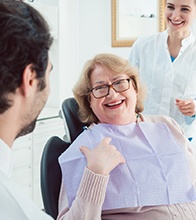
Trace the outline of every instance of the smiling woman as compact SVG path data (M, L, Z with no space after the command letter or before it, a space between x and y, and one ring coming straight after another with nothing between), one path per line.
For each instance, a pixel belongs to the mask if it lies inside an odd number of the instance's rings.
M93 59L88 61L84 67L82 74L80 79L76 85L73 90L76 98L81 107L80 111L81 119L82 121L90 123L96 123L100 121L100 120L94 111L97 111L99 107L108 104L103 98L109 97L113 94L115 96L120 96L112 99L105 99L110 100L111 104L116 102L123 101L123 105L118 110L120 112L115 111L113 112L109 111L108 115L114 119L115 112L120 115L115 119L118 120L125 118L125 122L122 124L130 123L131 118L128 116L132 113L136 111L136 113L142 112L143 108L143 102L145 95L145 87L141 85L141 83L138 78L138 73L134 68L130 66L127 60L122 59L110 54L100 54ZM125 108L126 100L134 94L129 94L131 89L137 98L137 103L127 107L132 109L127 109L127 113L122 111L124 105ZM109 88L107 96L105 94L102 98L98 99L94 96L94 88L101 88L105 86ZM123 83L123 91L116 91L114 87L119 88L119 84ZM134 114L133 120L135 121L135 112ZM111 84L116 85L111 88ZM107 111L107 107L103 110ZM127 89L124 89L125 85ZM90 99L90 105L88 104ZM93 106L97 104L97 107ZM101 118L101 113L99 113L99 114ZM124 97L127 96L127 98Z
M62 184L59 202L59 214L58 219L83 220L112 219L124 220L127 219L133 220L137 219L166 220L170 220L175 215L178 220L195 220L196 214L196 192L194 184L196 180L196 165L195 156L188 141L179 125L171 118L164 116L148 116L142 114L145 90L140 81L137 71L130 65L128 61L115 55L109 54L99 54L86 63L80 77L73 90L74 94L79 106L79 114L81 121L90 124L89 128L82 132L66 151L59 157L59 161L62 173ZM68 201L68 207L65 209L65 201Z
M131 48L129 60L132 65L139 69L139 72L142 79L147 85L148 91L148 97L145 103L145 114L162 114L170 116L176 120L181 125L185 131L187 136L191 141L192 145L196 148L196 122L195 118L196 112L196 65L196 40L191 30L192 25L196 17L196 0L167 0L165 10L165 18L167 26L167 30L153 35L138 38Z

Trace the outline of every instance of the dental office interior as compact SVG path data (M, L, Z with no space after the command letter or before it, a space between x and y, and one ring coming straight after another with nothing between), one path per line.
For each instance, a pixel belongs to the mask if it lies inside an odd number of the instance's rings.
M24 0L39 10L44 16L50 25L54 41L50 53L50 58L53 65L53 69L50 76L50 82L51 90L49 98L43 110L37 120L36 128L32 133L20 138L16 140L14 145L15 163L14 171L12 177L15 182L24 190L27 195L31 197L38 206L43 210L43 205L40 186L40 161L44 146L48 139L52 136L56 135L63 139L66 135L64 122L59 115L59 111L62 103L66 98L73 97L72 89L80 74L84 63L99 53L112 53L128 59L130 50L130 46L112 46L112 0Z

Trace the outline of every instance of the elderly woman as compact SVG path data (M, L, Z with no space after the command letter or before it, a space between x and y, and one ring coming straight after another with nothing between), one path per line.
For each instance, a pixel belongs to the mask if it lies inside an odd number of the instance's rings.
M139 80L137 71L131 67L127 60L111 54L99 54L86 63L81 76L74 89L74 95L79 105L81 121L91 124L88 129L81 133L75 141L71 144L70 148L60 156L59 161L62 172L62 184L59 202L59 214L58 219L93 220L103 219L134 220L140 219L161 220L179 219L178 220L196 219L196 195L195 191L196 169L195 159L193 153L193 149L189 146L189 142L180 126L171 118L164 116L150 116L142 115L143 107L143 102L145 91ZM68 200L67 209L65 204Z

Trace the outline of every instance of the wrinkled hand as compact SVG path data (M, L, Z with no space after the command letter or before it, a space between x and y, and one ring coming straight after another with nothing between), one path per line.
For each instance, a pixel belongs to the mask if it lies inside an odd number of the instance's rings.
M183 100L177 99L176 100L176 105L181 113L185 115L186 116L194 116L196 113L196 101L192 99Z
M103 139L98 146L91 150L85 146L80 147L81 152L84 154L87 160L87 168L94 172L98 174L107 175L119 164L121 163L125 163L125 159L124 158L116 148L116 147L110 144L111 140L111 138L107 137Z

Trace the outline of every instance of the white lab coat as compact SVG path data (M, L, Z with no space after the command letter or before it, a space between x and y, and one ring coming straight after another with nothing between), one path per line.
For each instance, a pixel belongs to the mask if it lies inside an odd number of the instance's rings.
M8 146L0 139L0 194L0 219L3 220L52 220L52 218L48 215L39 209L24 193L18 186L16 186L9 176L11 175L11 171L13 167L12 154L12 152Z
M167 41L168 35L167 30L153 35L139 38L134 44L131 49L129 58L130 64L139 68L139 72L142 80L147 86L148 94L145 104L145 114L156 114L167 115L174 118L184 129L188 137L194 137L193 142L196 142L196 122L195 118L184 116L178 109L175 104L175 98L183 99L196 99L196 41L193 34L183 40L181 49L174 62L171 62L170 54L168 48Z

